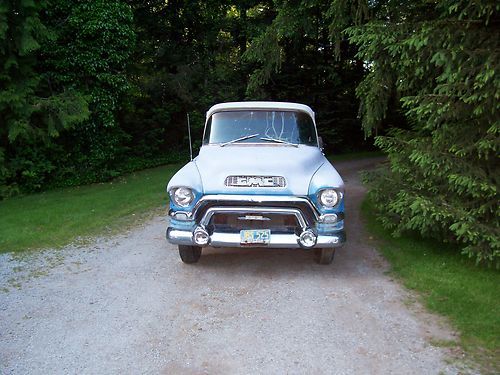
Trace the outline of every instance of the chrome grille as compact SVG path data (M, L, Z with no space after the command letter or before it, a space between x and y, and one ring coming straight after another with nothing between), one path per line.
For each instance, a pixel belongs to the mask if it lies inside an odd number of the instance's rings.
M206 195L199 200L194 209L192 216L198 224L209 209L217 207L235 207L257 209L266 207L283 208L294 208L299 210L309 224L312 225L319 219L319 215L310 201L304 197L285 196L255 195Z
M208 221L206 227L209 232L215 231L218 232L239 232L240 230L259 229L269 229L273 233L295 233L296 229L301 227L295 214L283 212L275 213L265 213L265 220L256 219L250 220L248 219L253 217L255 218L259 217L253 213L250 215L245 215L240 212L228 212L216 210Z
M230 176L226 177L225 182L225 186L230 187L286 187L286 181L284 177L280 176L249 176L241 175L239 176Z

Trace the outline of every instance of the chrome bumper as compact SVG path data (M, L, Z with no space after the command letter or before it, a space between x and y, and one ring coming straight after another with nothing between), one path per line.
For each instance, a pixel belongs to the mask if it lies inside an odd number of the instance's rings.
M343 229L343 212L326 214L322 215L306 197L274 196L210 195L203 196L190 212L169 210L171 222L166 234L167 240L171 243L181 245L208 246L217 247L260 247L283 248L332 248L341 246L345 241L345 233ZM270 243L266 244L242 244L238 228L220 230L210 225L213 216L218 214L234 214L262 216L259 220L268 219L265 215L287 215L295 218L297 227L296 233L288 231L278 233L271 231ZM315 238L315 242L310 244L303 240L306 232L310 239L311 233ZM237 220L249 220L243 217ZM203 240L199 240L202 233ZM322 226L321 230L318 225Z
M259 247L282 248L301 248L299 241L299 237L295 234L271 234L270 243L265 245L242 245L240 242L240 233L220 233L214 232L211 236L207 246L218 247ZM193 234L191 231L175 229L170 227L167 228L166 237L169 242L173 244L184 245L193 245L198 246L193 239ZM312 248L333 248L342 246L345 241L345 233L343 230L331 235L318 235L316 245Z

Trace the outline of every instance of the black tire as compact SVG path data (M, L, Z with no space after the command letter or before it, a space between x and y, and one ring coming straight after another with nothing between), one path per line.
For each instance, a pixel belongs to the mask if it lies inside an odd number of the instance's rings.
M318 264L327 265L331 264L334 258L335 252L335 248L323 248L321 249L315 249L315 259Z
M201 247L194 246L180 245L178 247L181 260L185 263L189 264L196 263L200 259L202 250Z

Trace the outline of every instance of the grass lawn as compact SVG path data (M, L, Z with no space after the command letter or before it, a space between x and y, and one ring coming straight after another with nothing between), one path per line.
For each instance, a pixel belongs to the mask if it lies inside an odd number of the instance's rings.
M462 256L456 248L432 241L409 236L394 238L375 219L371 202L366 198L362 206L362 212L369 232L380 240L378 248L391 264L391 272L397 276L407 288L417 291L425 305L431 310L447 317L451 323L461 334L461 345L468 351L477 356L486 368L494 372L499 369L500 339L500 274L498 270L475 266L473 262Z
M166 207L168 197L165 188L166 184L175 171L179 169L180 165L169 165L134 173L116 179L111 182L57 190L9 199L0 203L0 252L16 252L33 248L56 247L68 244L77 238L101 234L106 231L118 229L135 221L148 211L154 208Z

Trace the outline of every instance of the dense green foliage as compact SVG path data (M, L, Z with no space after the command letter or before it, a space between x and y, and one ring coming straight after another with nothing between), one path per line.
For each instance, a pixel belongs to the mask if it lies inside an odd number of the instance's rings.
M254 68L249 78L247 93L249 98L276 100L288 100L306 103L312 106L317 113L318 128L327 146L327 151L344 152L362 149L369 144L360 130L361 124L358 115L358 101L355 95L355 88L364 75L363 62L355 56L356 50L345 40L337 47L339 54L335 55L336 46L331 35L332 11L328 2L319 1L285 2L275 2L276 16L268 27L254 39L244 56L245 60L251 62Z
M249 90L256 90L268 84L284 92L278 77L285 76L285 85L294 80L286 75L288 67L295 61L292 77L300 76L302 68L308 66L299 61L305 56L326 51L327 60L315 57L321 80L330 75L321 62L339 76L334 87L329 81L328 89L335 87L342 97L353 102L349 93L356 85L356 95L360 101L359 112L365 133L379 135L374 143L389 155L389 166L368 178L375 196L380 220L397 235L406 230L419 231L423 235L463 244L463 251L480 261L500 263L500 246L498 177L500 173L498 158L500 125L499 32L499 3L494 1L377 1L373 2L337 0L329 3L318 1L276 2L277 16L263 34L255 40L246 55L258 64L249 81ZM315 38L321 41L315 49L300 49L304 42ZM340 121L328 125L327 134L343 129ZM337 62L330 60L334 46ZM360 70L363 76L358 82L359 74L350 74ZM321 93L321 89L316 85L314 92Z
M417 231L424 235L464 244L464 252L480 261L500 262L500 219L498 181L500 170L498 160L500 126L499 31L499 2L442 1L437 3L413 2L393 10L388 19L386 9L377 9L373 19L359 26L348 28L346 32L359 49L358 56L371 64L368 75L358 87L365 129L369 131L380 124L393 96L398 97L410 126L405 129L395 126L384 136L377 137L376 144L389 155L390 167L369 178L382 222L397 233L407 230Z
M200 141L205 111L216 102L250 99L260 99L298 101L312 105L318 113L322 133L329 151L351 151L366 147L357 112L354 83L362 79L363 69L359 61L351 62L353 51L349 52L341 63L335 61L324 16L325 6L306 7L300 14L307 22L296 26L306 33L297 39L291 35L281 40L286 56L281 59L281 70L268 77L273 83L254 84L259 65L253 48L247 53L249 47L268 37L267 29L277 17L279 5L269 1L244 0L235 2L209 1L110 1L46 0L42 1L10 0L0 5L0 112L2 120L0 132L0 198L54 187L104 181L128 171L179 160L187 157L186 114L190 111L196 147Z
M318 125L329 152L364 150L376 138L376 144L389 155L389 167L369 178L382 221L397 234L407 230L462 244L466 253L480 261L497 262L500 254L499 225L498 167L500 82L498 75L499 53L499 6L494 0L426 1L309 1L253 0L223 1L51 0L5 0L0 5L0 198L49 188L108 180L125 172L187 158L186 113L191 113L195 146L199 146L205 111L215 102L251 99L296 101L311 105L318 112Z
M0 197L19 184L25 186L30 190L38 187L44 182L39 180L40 175L55 168L45 159L51 139L58 135L60 131L80 123L89 116L87 102L81 94L70 87L51 87L45 72L41 73L38 70L39 62L36 56L42 50L42 46L52 42L55 38L54 32L41 23L40 12L45 2L21 1L3 1L0 5L0 116L2 123L0 129ZM40 146L48 148L40 153Z
M68 184L76 176L76 182L91 182L115 176L115 167L126 156L128 135L123 132L117 121L118 113L129 87L125 72L128 60L132 54L135 36L132 27L132 13L130 8L118 1L64 2L51 0L44 14L47 25L59 32L57 40L46 47L43 68L52 73L50 77L59 85L72 87L83 95L87 99L91 113L90 118L74 131L63 135L59 144L62 152L53 163L57 165L57 172L54 177L57 185Z
M47 0L43 2L13 0L3 5L1 34L2 60L2 76L8 85L2 85L0 112L4 121L0 141L1 153L3 157L0 174L1 195L10 195L20 191L34 191L52 184L69 184L94 181L109 176L108 169L121 155L114 150L120 149L125 136L117 125L116 117L121 100L128 88L127 79L124 75L125 67L133 47L132 13L129 7L118 1L98 1L88 2Z

